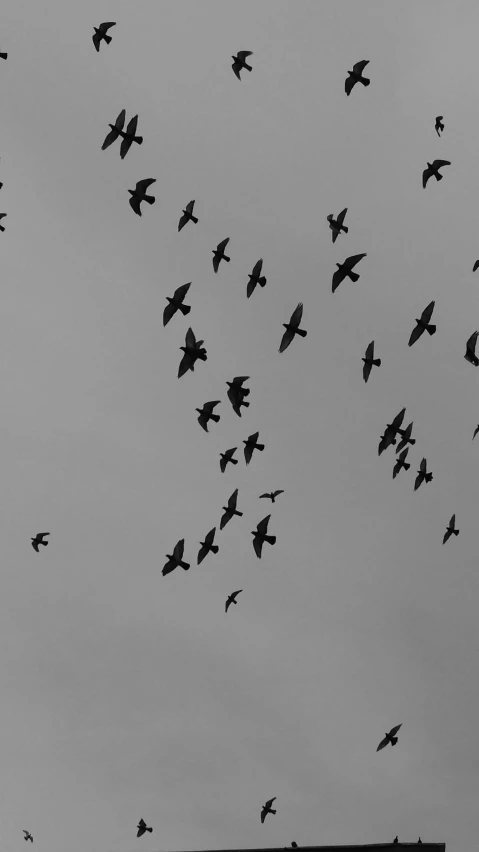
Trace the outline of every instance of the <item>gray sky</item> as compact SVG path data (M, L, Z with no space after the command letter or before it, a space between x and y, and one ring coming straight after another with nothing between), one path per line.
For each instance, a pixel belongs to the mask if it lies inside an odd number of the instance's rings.
M477 207L478 192L477 3L433 0L324 2L92 2L4 0L2 11L1 120L0 211L9 213L1 239L0 384L2 396L2 591L0 595L1 777L0 838L8 850L23 850L22 828L32 830L39 852L100 850L127 852L273 845L382 842L390 839L444 841L457 852L468 852L477 843L478 577L477 483L479 443L470 441L479 418L478 373L463 358L467 338L479 325ZM393 448L378 459L377 445L385 424L404 406L418 443L410 452L411 470L392 481ZM143 142L120 161L119 142L103 153L102 141L120 110L138 117ZM237 486L243 518L234 518L217 539L221 551L195 567L200 539L221 517L221 507ZM177 381L180 347L189 324L208 349L208 361ZM267 449L221 474L218 454L258 430ZM189 280L191 315L161 326L165 297ZM308 337L278 355L283 324L301 300ZM225 381L248 374L251 406L239 420L227 400ZM127 189L150 176L157 202L137 218L129 207ZM332 296L331 279L337 261L365 251L357 284L346 280ZM414 319L433 298L437 334L407 346ZM250 532L269 511L277 543L256 560ZM166 554L182 536L191 571L160 576ZM219 397L221 421L205 434L197 424L195 408ZM364 57L372 85L344 94L346 71ZM361 356L372 338L384 364L363 384ZM241 49L253 50L253 72L237 82L229 56ZM347 206L348 233L332 244L326 216ZM246 300L247 275L261 256L268 285ZM442 182L420 183L427 159L451 159ZM92 48L93 25L115 20L112 45ZM212 271L212 248L228 235L231 263ZM182 207L194 197L199 223L176 232ZM375 753L384 731L402 722L398 747ZM415 473L424 454L435 477L414 494ZM454 511L461 535L441 546L446 524ZM50 546L35 555L29 537L50 530ZM278 813L260 824L260 807L274 795ZM257 495L277 487L286 490L273 508ZM140 816L154 827L154 834L135 839ZM241 587L240 602L225 615L225 597ZM445 115L444 137L434 133L435 115Z

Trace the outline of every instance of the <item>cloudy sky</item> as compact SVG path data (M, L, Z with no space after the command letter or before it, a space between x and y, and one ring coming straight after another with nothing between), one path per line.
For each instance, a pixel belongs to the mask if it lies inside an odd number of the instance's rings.
M467 852L477 843L479 658L478 443L470 440L479 419L479 373L463 359L466 340L479 325L477 199L479 195L477 37L479 14L475 0L377 0L132 2L3 0L1 21L1 80L0 212L8 212L2 237L0 326L2 583L0 597L0 837L6 849L24 851L22 828L32 830L39 852L162 852L166 850L382 842L392 839L444 841L457 852ZM412 467L392 481L393 447L378 459L377 444L385 426L404 405L417 442L408 455ZM242 512L218 535L219 553L196 566L199 541L221 518L221 507L236 487ZM124 107L145 140L120 160L119 144L100 150L109 125ZM189 324L208 349L208 361L177 380L181 346ZM238 419L227 400L225 382L237 375L250 375L250 408ZM191 314L161 325L166 296L190 280ZM283 325L301 300L308 335L278 355ZM360 280L330 292L335 263L361 251ZM127 189L151 176L156 203L138 217L129 209ZM437 334L406 346L416 317L434 298ZM269 511L276 543L256 559L250 532ZM166 555L183 536L191 571L160 575ZM198 425L194 408L218 398L221 420L206 434ZM365 58L371 86L344 93L346 71ZM435 157L451 160L442 180L422 188L422 170ZM116 21L112 43L96 54L90 36L101 21ZM372 338L383 365L363 384L361 357ZM332 244L326 216L345 207L349 232ZM245 468L241 442L258 429L266 448ZM261 256L268 285L246 300L248 274ZM234 78L230 56L242 49L253 50L253 72ZM228 236L230 261L213 274L211 249ZM176 231L181 209L194 197L199 224ZM384 731L402 722L398 746L375 753ZM435 477L414 494L415 473L424 455ZM219 452L238 445L240 464L220 473ZM29 541L38 531L50 531L50 544L36 555ZM442 536L453 511L461 534L442 546ZM277 814L260 823L261 805L276 795ZM278 487L285 491L273 507L258 494ZM155 828L153 834L135 839L140 816ZM226 595L241 587L238 605L224 613ZM435 115L444 114L444 137L435 134Z

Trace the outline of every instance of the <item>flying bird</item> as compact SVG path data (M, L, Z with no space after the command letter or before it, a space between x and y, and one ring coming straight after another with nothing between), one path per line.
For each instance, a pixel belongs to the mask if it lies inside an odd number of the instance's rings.
M300 302L292 314L289 323L282 325L286 330L283 334L279 349L280 353L284 352L288 347L296 335L300 335L303 338L307 336L307 331L299 328L303 312L303 303Z
M277 797L273 797L273 798L267 801L263 807L261 811L261 823L264 823L265 818L268 813L276 814L276 810L271 807L273 802L274 802Z
M381 359L374 359L374 341L371 341L366 350L365 355L362 359L363 363L363 377L365 382L367 382L373 365L380 367L381 363Z
M348 208L344 208L340 213L336 219L334 219L334 215L330 214L326 217L329 222L329 227L332 232L332 241L334 244L341 231L348 234L348 227L343 224L346 213Z
M140 837L147 831L151 833L153 831L152 827L148 827L143 819L140 819L140 820L137 827L138 828L137 837Z
M1 213L0 216L0 220L7 216L7 214L5 213ZM4 232L5 231L5 227L1 225L0 226L0 231Z
M392 444L396 444L396 437L399 432L405 413L406 408L403 408L393 420L391 424L387 424L384 434L381 439L378 449L378 455L379 455Z
M443 544L447 543L446 542L451 536L453 534L458 537L460 531L455 528L455 514L453 514L446 529L446 533L444 535L443 540Z
M436 325L429 323L435 305L435 301L431 301L423 311L419 319L415 318L416 325L411 334L408 345L410 348L422 335L426 331L432 336L436 331Z
M479 260L476 260L473 267L473 272L475 272L479 267Z
M40 533L35 536L31 538L32 546L36 552L39 552L38 547L39 543L44 546L47 546L49 542L42 539L51 533L45 532L44 533Z
M396 453L400 453L408 444L413 445L416 443L416 440L411 438L413 422L411 422L406 428L405 430L399 429L398 433L402 436L400 441L396 448Z
M272 503L275 503L275 499L279 494L284 493L284 490L276 490L276 491L268 493L263 493L265 494L260 495L260 499L263 498L267 498L271 499Z
M451 165L450 161L435 159L432 164L427 161L427 167L423 172L423 187L425 188L430 177L434 176L437 181L442 180L443 176L439 172L440 168L447 165Z
M191 311L191 307L184 304L184 299L190 287L191 282L185 283L187 284L182 285L175 290L173 297L166 297L168 304L163 313L163 325L166 326L179 309L184 317Z
M220 453L220 469L224 474L226 467L229 462L235 465L238 464L238 460L232 458L233 454L237 451L237 447L226 450L224 453Z
M252 531L253 539L253 547L258 558L261 558L263 544L266 542L273 546L276 541L276 536L267 535L268 526L271 515L268 515L258 523L256 531Z
M123 138L120 147L120 156L123 160L134 141L136 143L140 146L143 142L143 137L136 135L138 120L138 115L135 115L128 124L126 131L120 131L119 135Z
M238 52L237 56L232 56L233 62L232 66L233 72L241 82L240 71L246 68L248 71L252 71L252 66L248 65L245 60L249 56L254 54L250 51L243 51Z
M433 479L433 475L431 472L427 472L427 465L426 458L423 458L421 462L420 467L417 473L418 474L415 481L414 492L419 488L423 481L427 481L425 482L428 483Z
M185 338L185 346L179 347L184 354L179 366L178 374L178 378L182 377L188 370L194 371L194 365L198 359L205 361L207 360L207 351L201 346L204 342L203 340L197 341L191 327L187 331Z
M263 263L262 257L254 266L252 271L249 275L249 280L247 286L247 298L250 298L255 289L258 283L262 288L266 285L267 281L266 277L261 276L262 267Z
M250 463L254 449L256 449L259 451L264 451L265 445L256 442L259 436L259 431L250 435L247 440L243 440L244 445L245 443L244 452L245 460L247 465Z
M109 44L112 40L111 36L107 35L107 31L112 27L117 24L114 22L103 22L98 28L94 26L94 34L92 38L93 43L97 52L99 52L100 48L100 44L102 40Z
M225 608L225 612L227 612L231 604L237 604L237 600L236 599L237 595L243 591L244 590L239 590L235 591L229 595L226 601Z
M136 183L135 190L127 190L132 197L129 200L129 204L135 213L140 216L142 215L140 207L140 203L144 201L151 205L155 202L155 197L146 194L146 190L152 183L156 182L156 179L144 179Z
M230 258L225 255L224 251L230 239L231 238L226 238L218 244L216 249L212 251L213 255L213 264L214 272L217 273L220 261L225 260L226 262L230 262Z
M395 463L393 470L393 480L403 467L407 471L411 465L405 461L410 448L406 448L400 454Z
M363 258L367 256L365 252L357 255L351 256L346 259L343 264L335 263L338 268L336 272L334 272L332 280L332 292L334 293L341 282L347 277L349 277L351 281L356 282L360 278L359 274L352 271L356 264Z
M183 214L179 220L178 229L178 233L183 228L188 221L192 221L194 224L198 223L198 218L193 215L193 208L196 200L192 200L187 204L185 208L182 212Z
M440 132L438 131L444 131L444 125L442 122L443 116L437 116L435 120L435 129L437 133L438 136L440 136Z
M164 576L172 572L178 567L182 567L185 571L190 568L190 564L183 561L184 545L184 538L176 544L172 555L166 554L168 560L165 564L162 570L162 575ZM143 835L144 831L141 832Z
M26 841L30 840L33 844L33 837L29 831L23 830L24 836L24 840Z
M243 400L250 394L250 389L243 387L244 382L249 380L249 377L245 376L236 376L232 382L226 382L228 388L227 395L236 414L241 417L241 406L248 407L250 403Z
M475 355L475 350L478 334L479 336L479 331L475 331L470 337L467 342L466 347L466 354L463 356L466 360L475 366L479 366L479 358Z
M473 441L479 431L479 425L477 425L473 435Z
M219 422L220 416L213 413L213 408L222 402L219 400L217 401L209 401L204 404L202 409L197 408L195 409L199 414L198 421L201 427L207 432L209 431L207 425L210 419L215 422Z
M111 129L107 135L102 145L102 150L104 150L110 146L119 136L120 132L123 128L126 116L126 111L124 108L119 114L116 119L114 125L110 124L108 125Z
M241 516L243 515L243 512L238 511L236 507L237 506L238 488L233 493L228 500L226 508L223 506L222 508L224 512L220 522L220 529L222 530L225 526L231 519L234 515Z
M370 85L370 79L362 76L362 72L369 62L369 60L363 60L353 65L353 70L348 72L348 77L345 82L345 91L348 97L356 83L361 82L366 87Z
M384 738L377 747L377 751L381 750L386 747L390 743L392 747L397 743L398 739L396 735L402 725L401 724L392 728L389 733L386 733Z
M200 543L201 547L198 553L197 562L198 566L202 562L206 555L210 552L217 554L219 550L219 547L213 543L216 531L216 527L212 528L206 536L204 541Z

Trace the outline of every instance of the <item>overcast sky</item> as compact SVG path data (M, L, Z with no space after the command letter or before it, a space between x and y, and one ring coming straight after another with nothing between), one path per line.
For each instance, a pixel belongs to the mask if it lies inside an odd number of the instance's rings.
M477 845L479 658L478 500L479 442L470 440L479 419L479 372L464 360L466 339L479 327L477 198L479 193L477 37L479 18L476 0L377 0L133 2L3 0L0 49L9 55L1 65L0 212L8 213L1 239L0 331L2 580L0 596L0 838L5 849L23 851L22 828L32 831L38 852L162 852L166 850L382 842L390 840L444 842L455 852L468 852ZM377 457L381 432L404 405L417 442L408 455L412 468L393 481L394 447ZM109 125L124 107L145 140L120 160L118 143L100 150ZM243 516L216 533L220 551L196 567L199 542L220 519L224 503L236 487ZM208 360L177 380L180 351L189 324L208 349ZM161 325L166 296L189 280L191 314ZM238 419L226 397L225 381L250 375L250 408ZM359 281L330 292L335 263L363 251ZM279 356L282 327L300 300L307 334ZM434 298L437 334L407 346L415 318ZM256 559L250 532L268 512L277 543ZM135 217L126 191L149 176L156 203ZM190 571L161 576L166 555L183 536ZM343 92L347 70L364 58L372 85ZM203 433L194 408L216 398L221 421ZM372 338L383 365L363 384L361 357ZM435 157L452 161L441 181L422 186L422 170ZM332 244L326 216L346 207L349 232ZM246 298L247 275L261 256L268 285ZM231 70L231 54L251 49L253 70L238 81ZM266 449L245 466L241 442L257 429ZM228 236L230 261L213 274L211 249ZM97 55L90 37L101 21L117 21ZM424 455L435 479L414 493L414 476ZM177 233L178 218L191 198L200 222ZM383 733L401 722L398 745L375 753ZM239 464L220 473L219 452L238 445ZM443 533L453 512L461 535L442 545ZM278 813L260 824L260 808L275 795ZM49 530L50 544L35 554L29 538ZM285 490L273 507L258 495L277 487ZM227 594L241 588L238 605L224 612ZM155 832L135 839L140 816ZM433 130L437 114L445 116L442 139Z

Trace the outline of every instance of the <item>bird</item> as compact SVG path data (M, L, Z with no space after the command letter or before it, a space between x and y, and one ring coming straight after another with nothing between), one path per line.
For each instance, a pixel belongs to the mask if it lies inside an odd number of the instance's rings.
M104 150L110 146L119 136L120 132L123 128L126 116L126 111L124 108L119 114L116 119L114 125L110 124L108 125L111 129L107 135L102 145L102 150Z
M294 848L298 848L298 846L296 842L294 840L291 844L291 847Z
M436 325L429 323L435 304L432 300L423 311L419 319L415 318L416 325L411 334L408 345L410 347L420 338L425 330L432 336L436 331Z
M33 844L33 837L29 831L23 830L24 836L24 840L26 841L30 840Z
M224 453L220 453L220 467L222 472L224 473L227 465L229 462L235 465L238 464L238 460L232 458L233 454L237 451L237 447L226 450Z
M207 352L202 346L203 340L197 341L191 327L187 331L185 338L185 346L179 347L184 353L183 357L180 363L178 373L178 378L182 377L188 370L194 371L194 365L198 359L205 361L207 360Z
M250 51L246 51L238 51L237 55L231 57L233 60L232 68L237 78L241 81L240 72L241 70L246 69L249 71L252 71L252 67L246 63L245 58L254 54Z
M275 503L275 499L279 494L284 493L284 490L278 490L269 493L265 493L260 495L260 499L263 498L267 498L271 499L272 503Z
M455 528L455 515L454 513L450 520L443 538L443 544L447 543L446 542L451 536L453 534L458 537L460 531Z
M341 282L347 277L349 277L351 281L356 282L360 276L352 270L357 263L363 258L367 256L365 253L347 257L343 264L335 263L338 268L336 272L334 272L332 280L332 292L334 293Z
M243 591L242 589L240 590L235 591L229 595L226 601L225 608L225 612L227 612L231 604L237 604L237 600L236 599L237 595Z
M391 729L385 736L378 746L377 751L381 750L386 747L390 743L392 747L397 743L398 739L396 735L402 725L400 724Z
M140 216L142 215L140 207L140 203L144 201L151 205L155 202L155 196L147 195L145 191L152 183L156 182L156 179L144 179L136 183L135 190L128 190L128 191L132 197L129 200L129 204L135 213Z
M126 131L120 131L119 135L123 138L120 147L120 156L123 160L134 141L136 143L140 146L143 142L143 136L136 136L136 132L138 121L138 115L135 115L128 124Z
M256 449L259 451L264 451L265 445L256 442L259 436L259 431L250 435L246 441L243 441L244 445L245 445L244 450L245 461L247 465L250 463L254 449Z
M369 64L369 60L363 60L353 65L353 70L348 72L348 77L345 82L345 91L348 97L357 82L361 82L366 87L370 85L370 80L362 76L362 73L367 64Z
M288 347L296 335L300 335L303 338L307 336L307 331L298 327L301 321L303 312L303 303L300 302L295 309L290 318L289 323L282 325L286 330L283 334L279 349L280 353L284 352Z
M414 492L419 488L423 481L427 481L425 482L428 483L433 479L433 475L431 472L427 472L427 465L426 458L423 458L421 462L419 470L417 472L417 476L415 481Z
M363 368L363 377L365 382L367 382L373 365L380 367L381 363L381 359L374 359L374 341L371 341L366 350L365 355L362 359L364 363Z
M393 841L393 844L397 844L399 843L398 838L398 836L396 836Z
M210 419L215 422L219 422L220 416L213 413L214 407L218 405L222 401L218 400L216 401L209 401L204 404L202 409L197 408L195 409L199 414L198 421L201 427L207 432L209 431L207 425Z
M194 224L198 223L198 218L193 215L193 208L196 200L191 200L182 211L182 215L179 221L178 226L178 233L183 228L188 221L192 221Z
M419 837L417 842L418 844L422 844L422 841L420 837Z
M222 507L224 513L222 516L220 523L220 529L222 530L225 526L231 519L234 515L241 516L244 514L236 509L237 505L238 489L236 489L233 493L228 500L226 507Z
M273 798L267 801L264 805L261 811L261 823L264 823L265 818L268 813L276 814L276 810L271 807L272 803L274 802L277 797L273 797Z
M479 336L479 331L475 331L468 340L466 344L466 354L463 356L466 360L475 366L479 366L479 358L475 355L475 350L478 334Z
M261 558L263 544L266 542L273 546L276 541L276 536L267 535L268 526L271 515L268 515L258 523L256 531L252 531L253 539L253 547L258 558Z
M413 445L416 443L416 440L411 438L411 435L413 423L412 421L406 428L405 430L399 429L398 433L402 436L400 441L396 448L396 453L400 453L408 444Z
M7 216L7 214L5 213L0 213L0 220ZM4 232L5 231L5 227L1 225L0 226L0 231Z
M225 260L226 262L230 262L230 258L225 255L224 251L230 239L231 238L226 238L218 244L216 249L212 251L213 255L213 264L214 272L217 273L220 261Z
M344 208L340 213L336 219L334 219L334 214L330 214L326 217L329 222L329 227L332 232L332 242L334 243L339 235L341 231L347 233L348 233L348 227L343 224L344 219L348 208Z
M423 188L425 188L430 177L434 175L437 181L442 180L443 176L439 172L440 168L447 165L451 165L450 161L435 159L432 164L427 161L427 168L423 172Z
M403 408L393 420L391 424L387 424L384 434L381 439L378 449L378 455L379 455L392 444L396 444L396 436L399 432L405 413L406 408Z
M476 260L473 267L473 272L475 272L479 267L479 260Z
M405 461L410 448L407 448L401 452L395 463L393 470L393 480L402 468L408 470L411 465Z
M473 441L475 437L479 431L479 425L477 426L476 426L473 436Z
M184 539L177 541L172 555L166 554L168 561L164 566L162 570L162 575L164 576L170 573L178 567L182 567L185 571L190 568L190 564L183 561L184 545Z
M143 819L140 819L140 820L137 827L138 828L137 837L140 837L147 831L151 833L153 831L152 827L148 827Z
M435 129L436 131L438 136L440 136L439 130L444 131L444 125L442 122L443 116L436 116L435 123Z
M205 537L204 541L200 543L201 547L198 553L197 564L200 564L208 553L211 551L212 553L217 554L219 550L219 547L213 543L216 531L216 527L213 527L208 533Z
M107 31L117 23L113 22L103 22L98 28L94 26L94 35L92 36L92 40L97 52L99 52L100 44L102 40L109 44L112 40L111 36L107 35Z
M262 288L266 285L267 281L266 277L261 276L262 267L263 263L263 258L257 261L253 268L252 272L248 275L249 279L247 286L247 298L250 298L255 289L258 283Z
M43 533L39 533L33 538L31 538L32 546L36 552L39 552L38 547L39 543L44 546L47 546L49 542L42 539L51 533L45 532Z
M250 403L244 401L244 398L250 394L250 389L243 387L244 382L249 380L249 376L236 376L232 382L226 382L228 388L227 395L236 414L241 417L241 406L248 407Z
M175 289L173 297L166 297L168 304L163 313L163 325L166 326L179 309L184 317L191 311L191 307L184 304L184 299L191 285L191 281Z

